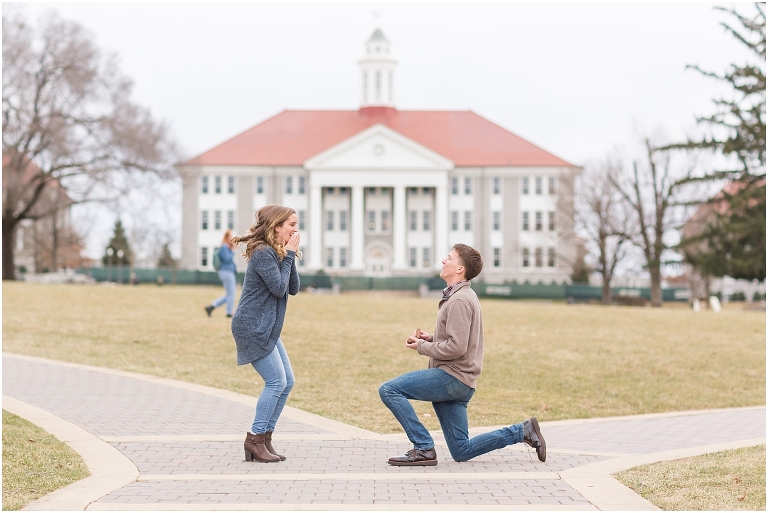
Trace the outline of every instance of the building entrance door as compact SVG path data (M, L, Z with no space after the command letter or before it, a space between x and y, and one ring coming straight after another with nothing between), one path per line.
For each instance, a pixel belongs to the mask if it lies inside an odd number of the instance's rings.
M366 274L370 276L382 277L391 275L391 258L388 251L377 246L369 251L366 256Z

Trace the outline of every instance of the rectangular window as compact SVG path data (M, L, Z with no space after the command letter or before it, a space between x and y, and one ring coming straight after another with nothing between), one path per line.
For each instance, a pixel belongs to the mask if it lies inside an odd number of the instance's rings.
M409 227L410 231L416 231L417 229L418 220L417 219L418 215L417 211L409 211Z
M542 212L536 212L535 215L535 230L538 231L542 231Z
M471 184L472 184L471 178L467 177L465 177L464 182L464 193L469 196L472 192L472 188Z
M535 180L535 185L536 189L535 191L537 195L541 195L542 193L542 178L540 177L536 177Z
M551 267L555 267L555 248L550 247L549 249L548 247L548 266Z
M346 187L340 187L339 190L339 194L342 195L346 195L348 190L348 188Z
M216 230L220 230L221 228L221 219L222 221L221 211L215 211L214 214L214 229Z
M208 230L208 211L202 211L201 214L201 230Z
M334 229L334 212L332 211L326 211L326 230L329 231L333 231Z
M376 187L369 187L368 190L368 194L371 196L376 195Z
M209 191L209 177L207 176L202 176L201 179L201 193L206 195Z
M228 194L234 194L235 190L235 177L231 176L227 176L227 188Z
M214 179L215 186L214 187L214 192L219 195L222 191L222 181L221 176L216 176Z
M333 195L335 192L335 188L333 187L327 187L326 189L326 193L329 195Z
M341 247L343 248L339 248L339 267L346 267L347 265L347 248L345 247Z
M293 177L289 176L285 178L285 190L286 194L292 194L293 192Z
M451 194L454 195L458 195L459 184L458 186L459 181L457 177L452 177L451 180Z
M339 230L342 231L346 231L347 229L347 212L346 210L343 210L339 211Z
M523 212L522 215L522 230L524 231L528 231L529 229L529 212Z
M554 177L549 177L548 181L549 189L549 194L553 196L556 192L556 178Z
M535 263L536 267L542 267L543 263L543 252L542 248L538 247L535 250Z
M423 214L423 230L426 231L430 231L431 229L431 212L429 211L424 211Z
M459 229L459 213L456 211L452 211L451 214L451 230L456 231Z
M530 260L529 249L527 248L523 248L522 251L522 266L525 267L529 267L530 265Z
M202 247L201 250L201 266L206 267L207 267L208 263L208 248L206 247Z
M501 212L495 211L493 213L493 230L496 231L500 231Z
M529 178L527 177L523 177L523 183L522 190L524 195L528 195L529 193Z
M431 193L431 189L428 187L423 187L422 190L422 194L426 196L430 195Z
M464 230L467 231L471 231L472 227L472 220L471 211L466 211L464 214Z
M498 177L494 177L493 180L493 186L492 190L494 195L496 195L500 194L500 178Z
M334 263L334 254L333 248L327 248L326 253L326 263L327 267L333 267Z
M381 211L381 231L385 231L389 230L389 211Z
M425 267L429 267L431 255L430 254L430 248L423 248L422 254L423 256L422 266Z
M301 230L305 230L306 216L306 212L302 210L301 210L297 212L298 222L298 229Z
M298 178L298 194L303 195L306 193L306 177L302 176L301 176L299 177Z
M500 267L501 248L493 248L493 266L496 267Z
M234 216L235 212L233 210L229 210L228 212L227 210L227 228L233 230L234 230Z
M256 194L263 194L264 192L264 180L262 176L258 176L257 178L256 176Z
M555 224L555 212L548 212L548 227L550 232L554 232L556 227Z
M376 228L376 212L372 210L368 211L368 230L373 232Z
M412 247L410 248L409 249L409 263L410 267L416 267L417 265L417 248Z

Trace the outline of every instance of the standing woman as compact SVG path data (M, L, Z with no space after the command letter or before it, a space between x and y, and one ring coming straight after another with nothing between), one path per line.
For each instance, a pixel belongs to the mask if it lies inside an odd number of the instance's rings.
M232 242L232 230L228 229L224 234L220 248L218 250L221 266L218 272L219 277L225 289L225 294L215 300L209 305L204 308L209 318L214 309L226 303L226 313L227 317L233 317L236 287L236 269L233 258L234 254L233 250L235 246Z
M296 263L300 238L297 228L297 215L293 209L277 205L268 205L258 210L256 223L250 227L248 234L231 239L234 244L247 243L244 255L248 262L239 304L231 324L231 329L236 343L238 365L251 364L266 384L257 402L254 422L244 441L245 461L276 462L286 458L276 452L271 443L272 434L294 383L294 376L286 350L280 337L286 311L288 294L297 295L300 286Z

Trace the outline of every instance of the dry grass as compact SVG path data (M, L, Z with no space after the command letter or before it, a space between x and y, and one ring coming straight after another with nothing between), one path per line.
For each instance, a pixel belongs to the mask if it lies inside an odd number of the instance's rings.
M484 370L470 408L470 423L475 426L511 423L533 415L548 420L765 404L765 315L732 307L719 314L692 311L679 305L659 309L495 300L482 300L486 342ZM222 308L208 319L202 307L223 292L220 287L192 286L96 286L3 283L3 348L7 351L139 372L208 385L257 396L262 386L251 366L236 367L234 343ZM400 427L378 397L379 384L404 372L426 367L427 359L404 347L405 338L417 327L433 331L437 300L403 296L359 294L315 295L302 293L290 299L283 337L298 378L289 405L378 432L400 432ZM439 427L429 405L417 404L429 429Z
M615 477L657 506L665 510L766 510L766 456L765 445L762 446L714 453L697 457L642 466L619 473Z
M81 457L72 449L38 427L3 410L2 415L3 426L2 437L2 485L3 491L2 510L19 510L29 503L55 490L87 477L89 473Z

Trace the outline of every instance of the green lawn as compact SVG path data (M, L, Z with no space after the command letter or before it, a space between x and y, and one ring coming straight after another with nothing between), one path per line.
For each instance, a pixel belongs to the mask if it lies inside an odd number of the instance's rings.
M470 423L474 426L514 423L535 414L541 421L765 404L765 313L745 310L732 304L721 313L695 312L678 303L661 308L611 307L528 301L481 300L485 331L485 361L477 392L470 406ZM209 319L202 308L223 291L220 287L188 286L160 286L50 285L7 282L3 284L3 350L13 352L144 373L212 386L257 396L261 389L260 379L250 366L237 367L229 323L220 308ZM298 381L288 401L295 407L384 434L402 430L378 399L379 384L404 372L426 367L427 359L404 347L404 340L418 327L433 332L437 300L387 294L300 295L290 299L283 335ZM709 486L707 493L732 496L741 490L742 481L700 483L681 471L675 475L675 490L693 486ZM726 459L752 481L766 470L763 460L727 454ZM670 503L671 486L650 498L663 508ZM674 504L673 509L694 509L699 505L690 498ZM7 475L20 470L5 466L6 423L4 415L4 493ZM711 502L712 509L735 509L742 504ZM430 430L438 428L435 417L422 417ZM419 414L430 413L430 406L417 402ZM690 460L696 464L709 465L703 457ZM647 491L652 480L640 478Z
M720 452L697 457L646 465L619 473L615 477L657 506L665 510L766 510L766 456L765 445L760 446Z
M71 448L40 428L3 410L2 415L3 426L2 439L2 485L3 491L2 510L19 510L29 503L55 490L87 477L89 473L81 457Z
M470 407L470 423L475 426L511 423L534 415L543 420L566 419L765 404L765 314L733 307L719 314L693 311L678 304L662 308L610 307L543 302L483 300L485 335L485 367ZM8 351L145 373L213 386L256 396L260 392L261 382L251 366L237 367L233 340L222 308L209 319L202 309L223 289L203 286L104 286L24 284L3 283L3 349ZM337 296L303 294L290 298L283 335L298 381L289 399L289 405L378 432L399 432L399 426L380 401L377 390L382 381L427 365L427 359L404 347L405 338L417 327L433 331L437 300L391 295L342 294ZM430 429L438 428L434 415L424 420ZM430 412L430 406L419 404L421 414Z

